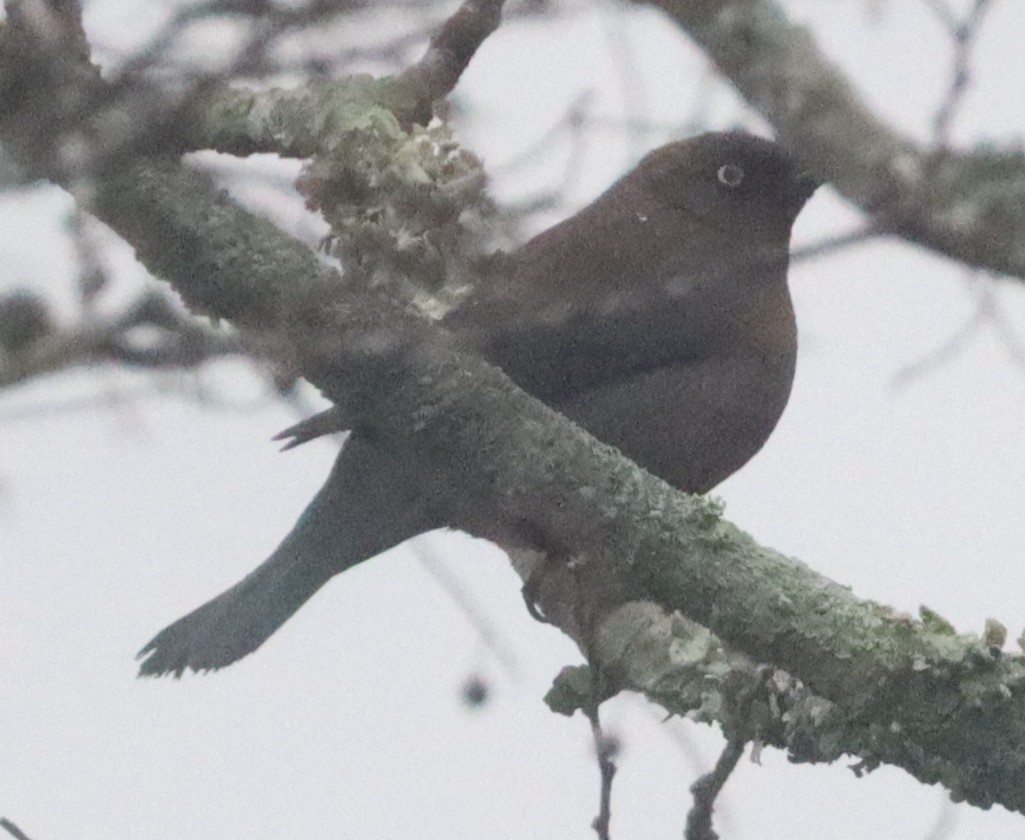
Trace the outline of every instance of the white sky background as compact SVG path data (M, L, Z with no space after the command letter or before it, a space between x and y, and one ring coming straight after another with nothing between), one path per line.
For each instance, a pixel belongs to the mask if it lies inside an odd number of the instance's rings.
M336 578L259 652L216 676L136 682L133 653L160 628L237 580L270 552L323 480L334 454L326 442L280 456L267 438L296 419L237 361L203 371L194 401L179 394L195 380L91 370L35 383L0 397L0 734L0 811L36 840L151 838L589 838L599 783L585 720L553 716L540 701L554 674L581 656L561 635L526 616L516 580L499 551L466 538L431 536ZM1025 291L1018 282L969 277L964 268L903 243L888 240L797 265L790 271L802 342L796 386L787 412L765 450L719 489L730 519L762 540L871 598L912 613L924 602L965 630L980 630L988 615L1006 622L1013 639L1025 624L1025 528L1019 499L1025 473L1025 363L990 324L981 326L954 357L900 387L894 380L904 368L930 358L971 319L980 296L988 295L1025 346ZM461 83L459 136L496 171L495 196L507 201L559 184L571 154L580 163L568 199L579 207L670 133L638 137L613 126L593 130L580 150L561 140L528 170L501 167L563 115L568 103L589 91L596 117L680 126L701 112L715 128L758 122L706 73L704 58L659 15L584 2L562 25L505 25L481 50ZM857 781L846 766L796 767L767 750L759 767L743 761L720 801L716 827L727 838L1022 838L1025 817L945 804L945 796L888 767ZM879 113L922 140L950 77L950 46L923 2L786 2ZM634 696L605 705L604 720L625 743L614 790L613 832L618 840L680 837L694 778L710 768L722 744L716 731L685 722L662 723L659 709ZM958 142L1020 139L1025 95L1025 7L1002 0L990 15L972 61L974 83L954 128ZM29 283L67 297L73 256L61 232L66 200L56 190L40 189L0 198L0 289ZM142 36L151 5L95 0L87 5L89 32L107 48ZM503 666L416 556L427 552L460 580L516 662ZM798 245L852 228L859 216L826 188L813 199L796 226ZM460 702L460 688L474 672L489 680L492 701L474 712ZM126 289L139 274L116 242L107 253ZM273 212L315 231L280 202Z

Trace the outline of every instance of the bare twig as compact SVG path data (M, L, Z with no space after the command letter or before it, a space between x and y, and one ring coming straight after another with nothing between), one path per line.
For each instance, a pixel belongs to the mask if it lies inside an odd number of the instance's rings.
M991 322L1006 354L1011 361L1021 368L1025 368L1025 346L1021 337L1016 330L1015 326L1002 310L994 304L990 313Z
M999 307L996 291L993 285L975 282L977 272L967 271L967 286L974 295L975 307L971 315L962 326L936 349L920 360L901 367L892 378L890 384L892 388L901 388L930 373L964 352L974 338L981 334L984 326L989 326L999 341L1009 360L1020 368L1025 369L1025 346L1014 325Z
M133 78L158 65L165 66L174 50L180 43L190 26L219 15L238 17L246 14L245 4L224 0L210 0L210 2L185 3L155 32L146 45L132 54L124 64L120 65L114 81ZM238 54L249 52L257 44L269 45L271 36L280 36L294 30L319 24L325 20L364 6L365 2L340 3L311 1L296 7L267 3L254 4L249 17L256 27ZM230 70L220 75L228 79L234 73ZM234 61L234 72L241 70L239 62Z
M773 674L773 668L761 665L755 672L749 683L735 698L736 705L731 716L732 724L725 727L727 742L713 770L700 778L690 788L695 800L688 815L684 835L685 840L718 840L719 835L712 828L712 812L717 798L742 757L747 741L756 738L757 729L752 720L752 709L755 700L764 695L764 691Z
M102 390L64 398L22 399L16 402L9 401L0 406L0 425L24 423L35 424L49 419L62 418L79 413L94 415L99 411L111 411L135 407L149 400L160 400L170 394L203 408L224 413L241 413L250 414L257 408L268 403L274 394L274 384L267 376L263 378L266 388L253 397L227 397L221 389L207 387L198 374L190 377L150 378L126 384L118 379ZM286 398L287 402L298 402L301 398L290 393ZM256 376L262 375L263 371L256 369Z
M933 13L949 32L954 32L959 24L958 20L956 16L945 0L922 0L923 4L933 12Z
M403 72L401 78L415 90L423 92L421 98L429 102L435 101L450 93L478 48L484 41L500 25L503 0L464 0L463 4L445 23L432 38L428 50L420 61Z
M29 339L13 347L2 347L8 352L0 353L0 388L16 384L33 377L62 371L74 366L112 361L124 366L157 369L195 367L205 361L227 355L245 355L246 351L234 335L214 331L176 309L165 297L146 292L122 313L114 318L87 317L77 324L60 328L48 323L31 335ZM6 314L19 302L16 295L0 299L0 314L7 325ZM138 327L148 327L154 334L144 343L139 343L135 334ZM12 329L7 328L2 337L6 342Z
M516 674L520 669L514 652L505 642L501 630L486 614L457 576L450 571L435 551L421 541L415 551L421 563L450 598L457 605L476 632L481 641L494 655L509 674Z
M109 281L108 273L100 257L100 250L87 225L86 213L76 204L70 212L68 224L76 256L78 298L84 312L90 312L98 297L107 286Z
M30 838L17 826L6 818L0 817L0 828L3 828L17 840L30 840Z
M948 9L942 5L930 4L947 28L954 42L954 52L951 79L945 98L937 112L933 122L934 145L938 151L949 149L950 129L964 95L970 84L970 64L971 52L976 37L987 12L991 7L991 0L975 0L971 9L965 17L959 21L953 18Z
M844 234L833 236L792 250L790 257L792 263L798 261L812 259L829 255L854 245L863 243L881 235L882 231L875 225L871 223L862 227Z
M712 827L712 813L716 799L744 753L745 741L730 741L725 746L713 770L696 781L690 789L694 796L694 803L688 815L684 836L685 840L718 840L719 836Z
M592 823L592 827L600 840L610 840L611 806L612 785L617 768L614 759L619 747L618 739L610 736L603 731L600 721L599 705L603 695L601 683L603 678L600 667L591 666L592 680L591 701L584 710L590 723L600 775L600 801L599 812Z
M936 349L920 360L902 366L892 377L890 386L895 389L902 388L919 379L960 355L979 334L982 326L986 321L991 319L994 307L994 298L992 288L986 286L978 287L978 294L974 311L962 326ZM974 272L970 272L969 276L974 278Z
M555 143L563 136L568 134L575 142L578 138L581 127L591 124L594 97L593 92L585 90L572 100L561 115L530 144L518 150L514 156L503 162L489 168L493 176L507 176L526 166L532 165L540 155L549 154Z
M934 822L923 840L949 840L957 826L958 818L961 812L953 801L948 797L942 795Z

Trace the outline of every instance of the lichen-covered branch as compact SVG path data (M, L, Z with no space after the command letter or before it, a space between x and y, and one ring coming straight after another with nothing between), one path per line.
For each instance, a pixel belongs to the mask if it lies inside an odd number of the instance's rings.
M834 757L845 750L862 756L867 763L894 762L926 782L941 781L959 798L1025 811L1025 664L1020 657L999 656L980 641L935 630L851 594L797 562L762 547L721 518L714 503L675 492L521 392L494 368L450 348L445 335L402 305L368 290L347 289L300 244L236 207L202 177L168 164L143 165L104 185L93 209L137 248L151 269L170 280L188 302L212 314L260 325L262 334L277 336L305 376L341 405L357 428L370 428L398 454L421 461L425 477L439 488L457 486L477 510L484 498L497 520L529 521L552 544L570 546L588 561L573 568L570 594L601 615L638 598L684 613L754 659L785 668L833 704L829 715L801 733L811 757ZM485 535L488 527L455 502L454 524Z
M417 98L412 88L393 78L377 79L367 75L357 75L329 81L311 80L299 88L255 91L229 86L216 86L203 93L189 108L193 126L186 144L189 149L211 149L237 155L272 152L291 157L305 158L322 153L330 154L338 145L346 142L356 133L371 140L376 135L396 134L414 124L426 124L430 118L430 103Z
M355 132L364 134L371 129L387 132L393 127L408 130L414 123L425 127L431 118L433 103L450 93L480 45L499 25L504 0L466 0L435 34L423 58L395 78L376 79L365 74L337 79L310 81L299 88L255 92L229 86L215 86L204 93L190 110L195 129L188 141L189 148L209 148L238 155L272 151L286 156L307 157L317 154L329 154Z
M209 177L182 167L175 156L123 161L120 166L93 173L87 184L58 152L58 140L69 125L88 136L89 126L72 124L78 110L43 109L34 116L42 124L24 131L38 96L61 90L63 103L75 101L76 85L102 90L96 77L70 59L37 58L46 74L11 66L11 54L0 41L0 139L22 165L68 189L135 249L147 269L169 281L193 310L229 320L261 338L266 352L299 371L344 410L354 428L371 430L397 456L419 466L427 491L446 498L454 526L493 537L494 522L528 523L547 546L564 547L582 560L544 577L543 587L563 587L560 600L572 605L564 621L572 634L581 615L600 629L588 642L600 665L623 686L646 690L673 711L694 711L694 685L673 665L696 660L673 623L676 610L701 623L754 662L765 662L794 674L810 694L795 693L786 717L752 730L727 704L749 692L730 689L728 670L714 709L709 695L698 695L698 708L740 730L733 737L770 736L807 761L859 754L868 766L884 761L906 769L924 782L942 781L956 797L1025 812L1025 660L1002 655L982 640L952 635L939 621L924 624L857 597L803 565L759 545L723 519L715 502L678 493L527 396L496 369L453 348L447 336L403 301L344 277L269 222L246 212L215 186ZM652 603L660 612L630 611L623 605ZM646 670L635 651L653 642ZM28 50L13 50L15 64Z
M747 101L772 123L780 138L838 190L872 216L879 231L896 234L972 266L1025 278L1025 155L1019 150L1002 150L982 147L962 153L920 147L878 118L860 99L839 68L821 53L809 31L790 22L775 0L634 0L659 7L689 34Z

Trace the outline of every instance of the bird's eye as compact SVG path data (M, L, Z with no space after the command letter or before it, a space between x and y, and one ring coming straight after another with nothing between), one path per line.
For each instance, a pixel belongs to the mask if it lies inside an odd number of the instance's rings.
M735 188L739 186L744 179L745 173L741 167L734 164L727 164L722 166L717 170L716 177L719 182L729 188Z

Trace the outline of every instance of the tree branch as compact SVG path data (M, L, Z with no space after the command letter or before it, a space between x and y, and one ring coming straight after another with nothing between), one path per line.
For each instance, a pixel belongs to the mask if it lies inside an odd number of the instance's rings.
M190 305L276 337L277 352L291 353L303 374L346 411L356 429L370 429L398 455L419 463L432 493L460 488L452 501L454 526L500 540L494 522L530 522L548 545L567 546L588 559L572 572L572 597L600 616L638 597L686 614L754 658L786 669L834 704L824 719L800 735L815 744L809 755L831 759L846 751L862 756L870 767L881 760L899 765L926 782L943 781L958 798L1025 811L1025 665L1019 657L1002 657L974 639L931 630L884 607L857 599L846 589L757 543L721 518L714 502L677 493L514 387L497 369L451 348L445 334L402 305L374 291L350 288L301 244L235 206L203 176L169 163L141 164L99 186L93 211L137 248L150 269L170 280ZM483 523L474 513L484 500L494 517Z
M425 101L433 102L449 94L453 89L479 47L500 24L503 0L465 0L461 6L432 37L428 51L419 62L402 73L399 79L413 89L421 92L419 98Z
M40 376L64 371L74 366L108 362L128 367L154 369L193 368L205 361L229 355L244 355L247 351L234 336L213 330L174 308L168 299L146 292L113 318L90 313L81 323L59 327L51 318L42 300L23 292L5 296L0 295L0 390ZM136 341L132 333L140 327L147 327L152 333L143 345Z
M763 547L723 519L715 502L678 493L519 390L499 370L454 349L448 336L402 302L338 276L301 243L237 206L207 177L166 158L127 162L96 177L83 189L56 152L58 133L44 123L33 132L37 147L25 145L20 110L0 99L0 138L20 162L60 183L137 250L138 257L153 273L168 280L194 310L229 320L262 336L267 352L290 363L344 410L355 430L370 430L391 451L418 467L429 492L449 501L453 526L503 542L503 522L530 523L543 545L582 559L544 578L545 588L562 586L576 613L603 619L589 649L620 686L645 690L674 712L694 697L676 686L684 637L675 610L706 626L753 659L787 669L828 702L806 705L763 726L738 715L731 725L738 734L751 727L777 730L795 757L818 761L856 753L867 767L884 761L903 767L925 783L941 781L956 798L1025 812L1025 662L992 649L978 639L955 636L936 621L924 625L854 595L803 565ZM14 88L0 84L0 96L15 96L22 110L61 81L63 101L75 101L75 84L97 85L92 75L62 64L46 75L18 73ZM11 56L0 42L0 82L9 79ZM636 621L636 601L658 605ZM43 111L41 116L66 126L66 114ZM645 644L653 655L645 659L632 654ZM569 633L579 633L572 620L559 621Z
M972 153L954 153L944 149L921 148L876 117L860 99L837 66L824 56L806 30L791 23L775 0L633 0L658 7L685 30L752 106L761 112L775 128L781 140L842 193L873 217L874 226L971 265L1025 279L1025 156L1020 152L980 148Z
M0 828L2 828L17 840L31 840L16 824L5 818L0 817Z
M207 148L238 155L269 151L303 158L330 152L354 130L364 131L371 126L366 121L380 121L380 130L426 124L431 120L433 103L450 93L480 45L500 25L503 0L466 0L435 34L423 59L396 77L379 79L364 75L308 82L296 90L278 89L256 93L225 85L212 86L191 106L189 124L196 127L187 142L189 149Z

